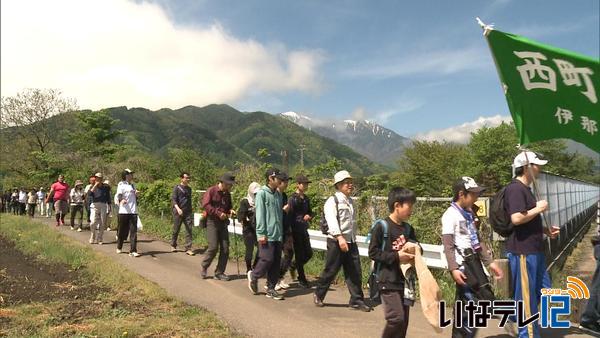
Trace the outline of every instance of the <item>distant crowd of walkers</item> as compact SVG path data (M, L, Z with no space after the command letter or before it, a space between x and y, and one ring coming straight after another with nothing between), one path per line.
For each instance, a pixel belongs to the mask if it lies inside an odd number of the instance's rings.
M316 283L312 286L303 269L313 255L308 229L314 217L312 202L306 194L311 181L304 175L295 176L295 191L287 197L289 175L275 168L266 170L263 184L251 182L236 212L233 208L231 193L236 178L230 173L223 174L214 186L207 189L201 200L201 225L206 228L208 247L200 262L200 277L209 278L209 269L214 259L218 257L213 279L227 281L232 278L226 274L230 244L229 221L236 218L242 225L247 284L252 294L259 294L258 280L266 278L265 296L275 300L284 300L285 292L291 286L284 279L288 271L300 288L314 288L313 301L315 306L322 307L331 284L342 269L350 296L348 302L349 308L367 312L371 311L371 302L365 301L362 285L362 271L357 240L358 231L357 210L351 197L354 190L353 177L344 169L334 174L335 193L324 202L320 225L321 230L327 237L327 250L323 269ZM544 236L555 238L560 229L543 227L541 215L549 207L546 201L537 201L530 187L547 161L532 152L522 152L513 161L514 179L503 191L503 210L511 225L506 244L510 274L505 273L495 261L490 250L481 239L475 203L485 189L468 176L458 178L452 189L452 201L441 217L442 240L449 271L455 282L456 298L464 303L493 299L493 292L483 271L485 266L496 279L510 278L513 300L522 302L529 313L537 313L542 287L548 287L549 279L545 269ZM133 182L133 172L125 168L113 198L109 183L100 172L90 176L87 187L78 179L71 189L61 174L46 194L44 189L17 189L2 196L2 211L33 216L37 207L41 216L50 217L54 212L57 226L63 225L70 206L71 229L81 231L84 209L87 215L91 244L103 244L103 232L108 227L113 208L118 210L117 245L116 252L121 254L124 242L128 236L131 244L130 256L140 257L136 247L138 223L137 190ZM382 337L406 337L410 308L414 301L414 276L405 276L399 265L412 263L420 247L416 231L408 222L416 200L415 193L405 187L390 188L387 200L389 215L375 222L371 227L368 253L377 272L374 285L383 308L386 323ZM185 231L184 252L191 256L195 255L192 245L194 214L189 172L180 174L180 183L173 188L171 199L173 221L171 251L178 252L178 237L183 223ZM600 315L598 300L599 287L596 275L592 291L593 298L584 315L582 325L593 331L598 330ZM464 322L453 322L452 337L475 337L477 328L468 325L468 315L464 313L454 318L462 318ZM540 337L540 326L535 322L512 332L520 337ZM516 319L511 317L508 327L514 327Z

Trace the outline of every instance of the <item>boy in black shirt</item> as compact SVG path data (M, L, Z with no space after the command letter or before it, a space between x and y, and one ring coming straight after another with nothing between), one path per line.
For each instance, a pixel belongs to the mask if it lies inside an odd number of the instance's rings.
M411 215L413 206L416 201L416 196L411 190L399 187L390 190L387 203L391 214L384 220L387 224L388 239L384 238L384 226L382 221L375 225L369 247L369 257L380 265L378 286L380 291L386 323L381 337L406 337L409 317L409 305L405 305L404 294L404 276L400 268L400 263L410 263L414 258L414 250L418 248L415 232L411 225L405 222ZM387 241L382 248L383 240Z

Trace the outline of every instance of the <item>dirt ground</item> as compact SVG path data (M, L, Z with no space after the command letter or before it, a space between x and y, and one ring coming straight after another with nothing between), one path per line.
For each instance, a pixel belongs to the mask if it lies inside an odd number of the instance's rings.
M105 291L85 282L78 272L70 270L67 266L55 264L50 265L39 262L34 257L28 256L15 249L13 243L0 236L0 326L8 324L11 319L11 311L6 308L23 304L57 302L61 304L59 313L54 314L54 320L75 323L94 315L98 307L90 306L100 293Z

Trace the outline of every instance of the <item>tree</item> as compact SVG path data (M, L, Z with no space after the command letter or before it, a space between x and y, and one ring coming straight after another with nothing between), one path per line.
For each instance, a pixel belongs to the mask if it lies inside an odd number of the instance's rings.
M414 141L411 146L406 148L402 157L399 162L400 171L395 175L394 180L397 183L416 192L417 196L450 196L452 184L460 177L473 175L475 171L472 158L465 145L443 142Z
M97 156L105 158L109 158L120 148L112 142L123 132L113 127L120 121L112 118L106 110L101 110L92 112L81 112L77 113L77 117L79 124L79 128L74 132L70 138L70 143L75 150L83 152L91 156Z
M3 130L10 127L15 127L10 129L20 137L26 141L29 147L29 151L38 151L42 153L46 152L50 143L53 142L56 131L54 127L60 122L48 118L78 109L75 99L63 98L61 92L56 89L26 89L12 97L1 97L1 105L0 128Z

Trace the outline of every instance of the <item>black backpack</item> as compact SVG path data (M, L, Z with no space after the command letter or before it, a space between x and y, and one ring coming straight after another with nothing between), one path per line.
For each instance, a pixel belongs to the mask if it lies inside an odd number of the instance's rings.
M321 215L320 226L321 231L324 235L328 235L329 233L329 227L325 217L324 209ZM339 210L338 206L339 202L337 198L337 196L333 195L334 201L335 201L336 211L336 217L339 225L340 220L339 217Z
M508 237L514 230L514 226L511 222L510 216L507 213L505 209L504 200L506 187L504 187L499 191L497 192L491 200L490 210L489 221L492 227L493 231L503 237Z

